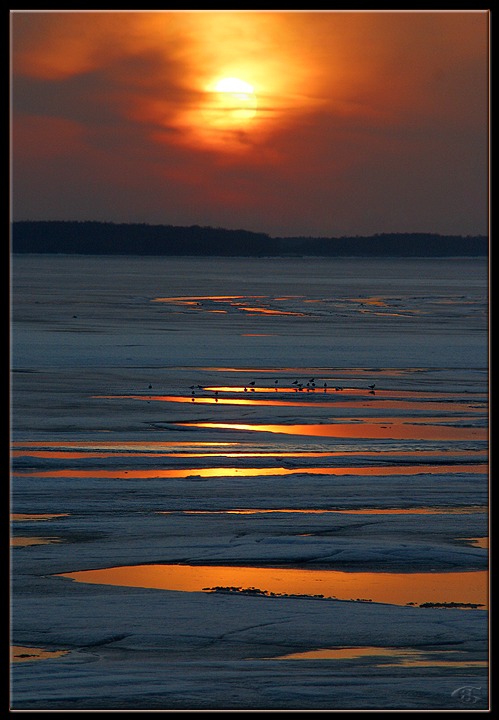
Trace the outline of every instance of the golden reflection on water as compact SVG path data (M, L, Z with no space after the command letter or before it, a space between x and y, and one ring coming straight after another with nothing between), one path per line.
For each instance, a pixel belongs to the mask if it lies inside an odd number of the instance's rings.
M360 397L378 403L381 398L399 398L405 402L407 398L450 401L453 407L457 406L453 401L457 399L464 400L462 393L407 390L394 390L375 388L375 396L370 395L370 387L361 388L343 387L339 390L330 382L326 388L327 394L337 399L347 396ZM203 391L240 393L252 391L256 393L279 393L309 395L319 395L324 394L323 381L316 381L315 388L310 385L307 393L307 383L302 384L301 394L297 386L292 384L288 386L281 385L277 387L253 385L237 385L233 386L223 385L211 385L203 386ZM468 403L475 402L477 397L483 394L477 393L470 396ZM430 406L435 407L436 403L432 402Z
M13 476L24 477L35 476L39 477L96 478L133 479L164 478L213 477L218 478L235 477L284 476L298 474L312 475L357 476L383 476L455 473L485 473L488 467L487 463L472 464L433 465L362 467L339 467L335 468L309 467L295 468L273 467L248 468L244 467L193 468L146 469L112 470L90 469L60 469L37 471L22 471L12 472Z
M408 450L380 451L269 451L245 451L241 450L229 451L186 452L175 450L168 452L156 451L152 452L144 451L135 452L122 448L118 443L115 449L110 443L105 451L85 450L46 450L25 448L11 451L11 457L30 457L48 459L115 458L119 456L126 458L136 457L201 458L263 458L267 457L294 458L358 457L375 457L379 458L394 457L416 457L421 462L424 457L454 457L481 458L485 460L488 456L488 450L428 450L420 451ZM49 443L38 443L38 447L49 446ZM241 445L238 443L226 443L226 445ZM61 447L66 447L65 443L61 443Z
M426 457L447 457L488 458L488 450L462 450L458 449L424 450L341 450L315 451L241 450L232 448L253 446L249 443L245 445L238 442L228 443L176 443L166 451L165 443L160 443L156 446L152 443L137 443L130 446L124 445L120 442L98 444L90 442L86 443L72 443L39 441L41 442L13 442L12 446L18 448L11 451L11 457L31 457L51 459L114 458L120 455L124 458L139 457L201 458L205 457L212 458L222 457L233 458L279 457L288 458L356 457L416 457L420 461ZM193 448L204 446L230 448L216 451L209 449L200 451ZM185 446L194 449L189 452L183 452ZM80 448L75 450L70 448Z
M286 568L228 566L197 566L170 564L164 565L152 564L108 568L64 573L59 576L82 582L192 592L199 592L217 587L226 588L256 588L262 591L279 594L315 595L346 600L370 600L374 602L402 605L410 603L472 603L486 606L488 601L488 571L409 573L367 572L351 572Z
M224 514L245 515L283 513L288 514L328 514L332 513L341 514L393 515L400 514L404 515L421 514L466 514L483 513L487 512L487 506L469 506L467 507L435 507L413 508L371 508L349 509L287 509L283 508L273 509L250 508L246 509L214 510L189 510L167 511L158 511L159 514L170 514L179 513L189 515L201 515ZM488 538L480 538L484 543ZM467 539L470 540L478 540L480 539Z
M194 307L204 311L215 312L208 306L203 304L205 301L225 304L232 308L253 314L287 315L291 316L306 317L303 312L279 310L267 307L263 304L247 305L248 300L284 301L291 298L271 298L265 295L237 295L231 296L195 296L173 297L161 297L153 298L152 302L170 303L169 304ZM226 310L219 311L217 312L226 312Z
M349 299L348 302L357 303L368 305L384 307L388 307L387 303L379 297L371 297L367 298L357 298Z
M47 514L37 514L15 513L11 513L10 517L11 521L41 521L50 520L56 518L65 517L69 516L69 513Z
M15 645L10 648L11 660L13 662L21 662L38 660L51 659L62 657L70 652L67 650L49 651L41 648L29 647Z
M61 539L56 537L10 537L10 545L13 547L24 547L36 545L40 545L57 543L61 542Z
M484 549L488 549L489 547L489 538L487 537L478 537L476 538L461 538L464 540L469 542L472 546L479 547Z
M202 366L196 369L202 371L226 373L227 372L252 374L256 375L261 374L278 374L287 373L295 377L308 378L314 376L328 381L332 378L343 377L350 378L360 376L366 376L371 380L381 377L391 376L400 377L417 374L424 378L428 370L427 368L410 367L402 368L370 368L360 367L356 368L306 367L284 367L278 368L246 367ZM475 393L473 394L486 396L488 393ZM454 393L445 393L445 395L459 395Z
M169 297L162 297L154 298L151 302L163 302L168 303L187 302L191 302L207 300L216 301L222 301L239 299L243 299L248 296L243 295L221 295L219 296L191 296ZM264 296L249 296L250 297L266 297Z
M240 310L247 312L250 314L278 315L282 316L284 315L288 316L303 317L307 317L304 313L289 311L282 311L274 309L259 307L248 307L240 306Z
M43 446L47 447L70 448L86 448L90 449L94 448L116 450L127 450L130 448L137 450L159 450L163 448L182 447L220 447L239 446L240 442L208 442L186 441L151 441L147 442L139 441L63 441L29 441L25 442L19 441L12 442L12 447L38 447Z
M251 393L270 392L270 388L265 389L257 388L232 388L231 392L243 392L250 397L238 398L216 395L228 388L206 387L204 391L216 393L212 395L205 395L199 394L202 390L189 396L175 395L102 395L93 396L93 399L126 400L136 400L148 402L164 402L210 404L269 407L301 407L308 406L308 402L304 399L298 400L253 399ZM371 399L365 398L361 405L362 408L403 410L412 412L419 411L449 412L450 411L471 413L484 412L484 408L466 403L427 401L414 402L402 400L393 400ZM359 401L341 401L336 399L326 400L314 400L313 407L355 408L359 409ZM316 394L320 396L327 394L322 388ZM306 396L308 392L302 392L301 396ZM277 388L274 392L281 392Z
M387 658L388 662L384 661L377 663L377 667L439 667L487 667L487 661L460 660L452 660L446 659L446 655L454 655L456 651L448 650L428 651L409 648L365 646L367 647L322 648L314 650L292 653L272 658L274 660L347 660L363 658Z
M488 661L456 660L453 661L449 660L421 660L408 658L396 663L383 663L383 667L453 667L455 668L488 667Z
M283 401L267 400L255 400L239 398L232 398L213 396L194 395L190 396L153 396L125 395L117 396L94 396L95 399L120 399L145 401L149 402L153 401L166 402L185 403L212 404L246 406L252 405L265 406L274 406L301 407L304 403L300 402L281 400ZM331 405L331 403L314 403L314 405Z
M255 458L259 457L310 458L352 456L360 456L365 457L380 456L380 452L373 451L331 452L245 452L191 453L176 452L172 453L155 452L151 453L147 452L123 452L119 451L113 452L76 451L66 450L61 451L53 450L18 450L10 452L12 457L29 457L47 459L72 459L95 458L115 458L119 456L123 458L141 457L195 458ZM465 456L473 457L478 456L482 457L487 453L480 451L426 451L421 455L428 456ZM397 456L412 457L417 454L413 451L395 451L386 453L389 456Z
M355 438L370 439L400 439L423 440L488 440L488 429L463 426L442 425L434 424L436 419L407 418L386 418L378 423L366 422L358 422L323 424L256 424L201 422L188 422L176 423L182 427L192 427L278 433L305 436ZM456 418L438 418L438 423L451 422L456 422Z

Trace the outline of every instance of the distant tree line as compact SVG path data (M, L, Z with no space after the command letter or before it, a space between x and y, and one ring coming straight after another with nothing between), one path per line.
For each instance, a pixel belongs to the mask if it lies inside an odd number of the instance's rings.
M388 233L369 236L335 237L272 237L264 233L211 227L158 225L88 221L17 221L12 223L11 246L12 253L40 253L110 255L205 256L248 257L301 257L306 256L329 257L344 256L446 257L457 256L488 256L488 238L484 236L457 236L421 233Z

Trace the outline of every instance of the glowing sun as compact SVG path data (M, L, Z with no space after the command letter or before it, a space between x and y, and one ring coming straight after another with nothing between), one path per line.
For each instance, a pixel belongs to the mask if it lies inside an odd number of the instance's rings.
M234 77L224 77L217 80L207 88L210 98L207 108L210 120L214 124L220 127L231 127L236 126L255 117L257 108L257 99L252 85L242 79Z
M223 78L216 82L214 89L219 92L223 92L238 95L246 96L254 94L254 88L248 83L238 78L230 77L226 78Z

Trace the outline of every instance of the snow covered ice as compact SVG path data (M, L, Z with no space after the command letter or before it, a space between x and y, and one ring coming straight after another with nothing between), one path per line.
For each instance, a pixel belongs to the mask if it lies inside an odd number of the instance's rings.
M488 411L487 264L485 259L267 259L32 256L12 257L12 518L11 645L20 649L11 673L11 707L15 710L188 710L485 709L488 703L488 548ZM284 584L274 593L264 585L268 569L349 573L354 578L397 575L405 596L385 585L386 599L374 600L368 593L324 592L320 581L299 593ZM144 566L214 567L213 581L200 590L159 589L146 579L143 587L105 582L85 582L82 571ZM457 578L434 592L417 577ZM30 658L29 648L66 653L42 659ZM262 568L258 585L236 568ZM325 652L322 660L305 654L313 650Z

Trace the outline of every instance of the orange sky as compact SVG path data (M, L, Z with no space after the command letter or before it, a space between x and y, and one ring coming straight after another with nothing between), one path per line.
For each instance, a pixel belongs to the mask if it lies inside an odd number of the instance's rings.
M220 226L260 231L275 235L338 235L420 231L462 235L487 231L488 15L486 11L375 11L229 11L11 11L13 219L68 219ZM250 93L216 92L216 81L232 77L250 86Z

